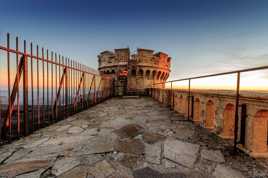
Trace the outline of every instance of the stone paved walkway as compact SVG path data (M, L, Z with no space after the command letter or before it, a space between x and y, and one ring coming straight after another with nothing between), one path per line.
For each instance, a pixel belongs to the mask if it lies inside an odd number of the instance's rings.
M49 127L42 129L27 137L4 146L0 150L0 177L18 177L22 178L49 177L72 178L89 178L93 177L100 178L145 178L198 177L234 178L247 177L264 177L268 175L268 171L267 160L255 160L241 153L235 156L231 154L230 143L222 140L213 134L202 128L196 127L190 122L183 121L181 116L171 111L167 108L161 106L150 98L126 99L113 98L85 111L75 115L63 121L57 123Z

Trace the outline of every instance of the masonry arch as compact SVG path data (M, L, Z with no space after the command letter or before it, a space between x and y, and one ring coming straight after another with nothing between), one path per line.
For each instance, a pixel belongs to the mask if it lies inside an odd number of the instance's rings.
M182 95L180 95L179 100L179 109L180 113L184 113L184 109L185 105L184 103L184 99Z
M110 72L113 74L115 74L115 70L114 69Z
M131 72L131 76L136 76L136 69L132 69Z
M212 100L209 100L206 104L206 116L205 123L205 127L209 129L213 129L215 125L214 126L215 120L215 108L214 104Z
M169 76L168 72L167 74L166 72L165 80L167 80Z
M267 136L268 126L267 128L268 120L268 110L259 110L255 115L253 119L252 128L252 150L253 154L256 153L267 153Z
M161 71L158 71L157 78L158 81L161 75Z
M155 79L156 75L156 71L154 71L156 70L152 71L152 79Z
M234 104L228 103L230 104L227 104L224 110L223 115L223 130L222 134L221 134L223 138L230 139L234 137L234 133L235 117L235 108Z
M150 80L148 79L150 79L150 75L151 71L150 70L146 70L146 75L145 73L146 79Z
M138 74L139 76L143 76L144 74L144 73L143 69L139 69Z
M164 80L165 72L163 72L160 79L163 80Z
M199 98L196 98L194 101L194 112L193 110L194 114L193 117L193 121L197 123L201 121L201 103Z

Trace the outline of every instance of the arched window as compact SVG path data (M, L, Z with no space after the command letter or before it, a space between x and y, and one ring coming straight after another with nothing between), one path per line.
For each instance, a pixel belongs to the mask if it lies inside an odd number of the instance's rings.
M141 76L143 76L144 73L142 69L139 69L138 75Z
M221 134L222 137L228 139L233 138L234 136L234 128L235 118L234 105L230 103L228 104L227 104L224 110L223 117L223 132Z
M200 111L201 109L200 99L198 98L196 98L194 102L194 109L193 113L194 111L193 120L195 123L199 123L201 120L201 115L200 117L201 113Z
M154 70L152 73L152 79L155 79L156 75L156 71Z
M131 70L131 75L134 76L136 76L136 70L134 69Z
M146 73L146 79L150 79L150 70L147 70Z
M157 80L159 80L161 75L161 71L159 71L157 75Z
M268 110L260 110L255 114L252 125L252 150L251 150L254 157L254 154L262 153L266 153L268 152L267 145L267 137L268 125L267 127L268 121Z
M205 123L205 127L209 129L213 129L215 125L215 110L214 103L210 100L209 100L206 105L206 116Z

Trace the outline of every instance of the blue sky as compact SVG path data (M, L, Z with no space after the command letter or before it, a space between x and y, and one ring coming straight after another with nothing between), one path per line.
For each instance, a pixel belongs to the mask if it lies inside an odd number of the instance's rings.
M149 48L166 52L172 57L172 72L171 79L202 74L226 71L241 68L263 65L268 64L268 1L262 0L168 0L100 0L96 1L68 0L1 0L0 13L0 28L1 38L7 31L24 39L61 53L94 68L97 68L97 54L103 50L125 47L129 47L134 51L136 47Z

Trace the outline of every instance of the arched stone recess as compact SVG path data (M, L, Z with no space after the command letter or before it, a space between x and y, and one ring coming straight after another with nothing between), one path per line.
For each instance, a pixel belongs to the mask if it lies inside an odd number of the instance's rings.
M268 110L259 110L255 115L252 121L252 126L251 149L251 155L254 157L268 157L267 138L268 134Z
M132 69L131 72L131 76L135 77L136 75L136 69Z
M143 69L139 69L138 74L140 77L143 77L144 73Z
M163 72L160 78L160 80L164 80L165 72Z
M185 100L182 94L181 94L179 98L179 112L182 114L186 114L185 111Z
M235 117L235 108L234 104L230 103L228 103L225 107L224 111L223 112L223 124L222 133L219 135L223 138L228 139L233 139L234 137L234 133Z
M154 69L152 72L152 76L151 74L152 78L150 79L154 80L156 77L156 71Z
M214 129L215 125L215 105L213 101L212 100L208 100L206 104L206 113L205 111L206 117L204 122L205 128L210 129L212 129L210 130Z
M146 70L146 74L145 75L147 80L151 79L150 78L151 71L150 70Z
M199 124L201 121L201 102L199 98L196 98L194 101L194 109L193 113L194 111L193 115L193 119L194 123Z
M180 111L180 94L179 96L178 92L175 91L174 94L174 110L179 113Z
M161 71L158 71L157 76L157 80L159 80L161 75Z

